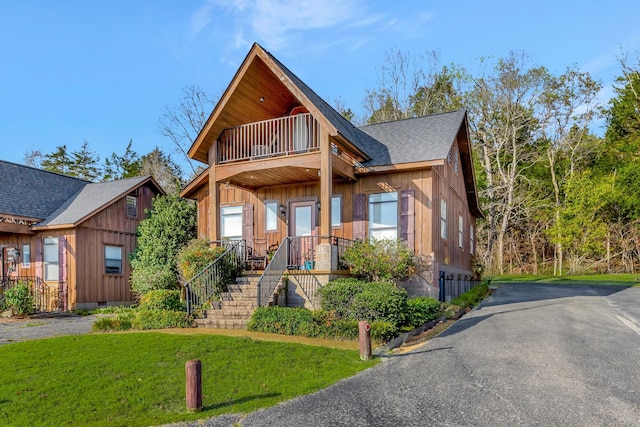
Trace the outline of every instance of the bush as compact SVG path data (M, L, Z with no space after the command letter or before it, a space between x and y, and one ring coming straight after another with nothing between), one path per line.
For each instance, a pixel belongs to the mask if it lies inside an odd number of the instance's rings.
M193 239L177 253L177 265L180 273L185 281L190 281L193 277L218 258L221 254L225 252L227 248L223 247L218 247L210 248L208 241L203 239Z
M133 312L124 313L124 312L112 317L106 317L100 318L94 322L92 326L92 330L96 332L121 331L130 330L132 326Z
M352 278L345 278L332 281L325 286L319 289L318 293L321 299L321 307L323 311L334 312L336 317L341 318L348 318L351 305L355 296L362 291L366 283L358 279Z
M455 298L451 300L450 305L459 307L460 309L468 307L472 307L478 305L479 303L484 297L488 292L488 283L481 283L468 291Z
M357 320L336 319L332 313L324 311L310 311L304 308L274 307L261 307L255 311L247 327L248 330L262 332L330 339L339 339L354 340L358 338L359 329ZM395 336L398 331L397 327L392 323L374 320L371 324L371 340L377 342L383 342Z
M298 335L298 331L302 325L313 322L313 316L312 312L305 308L290 308L274 306L270 307L261 307L255 310L246 328L252 331L283 334L288 335Z
M346 249L343 257L345 262L350 268L352 274L366 278L369 281L396 281L416 272L416 261L413 251L401 240L382 239L380 240L371 240L355 242L353 246Z
M155 290L145 293L140 300L140 310L162 310L181 311L185 311L186 307L185 303L181 301L181 293L177 290L167 290L164 289L160 290Z
M365 320L372 322L377 320L391 323L397 326L404 324L407 313L407 293L405 289L399 288L392 283L384 282L372 282L366 284L361 292L354 296L349 312L348 318L351 320Z
M131 324L131 328L142 330L173 328L188 328L193 326L193 319L187 313L182 311L160 310L146 310L140 309L136 312Z
M34 299L27 284L23 283L18 283L17 285L9 289L4 292L5 303L6 307L14 310L19 315L25 315L30 314L34 306Z
M416 297L407 300L408 313L406 325L412 327L417 327L426 323L439 317L441 313L441 306L439 301L429 297Z
M142 295L152 290L167 289L178 289L178 282L177 277L170 265L152 265L146 266L140 265L132 270L130 281L132 291L140 295Z

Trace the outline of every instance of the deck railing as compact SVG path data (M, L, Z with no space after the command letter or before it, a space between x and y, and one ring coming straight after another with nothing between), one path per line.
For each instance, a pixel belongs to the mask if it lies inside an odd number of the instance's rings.
M218 142L217 164L296 154L318 150L320 138L320 125L310 114L306 113L251 123L223 130Z
M211 263L184 285L185 299L188 313L190 314L208 304L216 302L221 292L223 292L226 286L233 283L240 272L244 267L245 259L244 241L240 240L239 241L229 240L230 241L215 242L227 248L218 258Z
M33 312L41 312L68 311L67 298L67 290L66 282L60 282L53 284L47 284L41 278L32 276L14 276L10 277L0 277L0 307L5 299L4 293L8 290L20 284L27 284L33 300Z
M288 267L289 251L289 237L287 237L276 251L260 277L257 287L257 303L259 307L268 305L271 300L275 290L281 282L283 276Z

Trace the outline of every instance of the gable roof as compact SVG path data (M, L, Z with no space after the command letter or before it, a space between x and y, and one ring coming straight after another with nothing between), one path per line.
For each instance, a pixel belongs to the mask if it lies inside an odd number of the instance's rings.
M60 205L87 185L88 181L9 162L0 160L0 213L15 216L37 219L44 219L54 211Z
M388 165L440 159L446 158L459 131L464 122L466 111L462 109L457 111L370 125L358 128L380 144L367 144L367 152L371 155L372 160L363 164L369 166Z
M143 176L107 182L93 183L89 183L60 206L45 219L36 225L36 227L49 227L67 225L76 225L96 212L106 207L145 183L153 179L149 176Z

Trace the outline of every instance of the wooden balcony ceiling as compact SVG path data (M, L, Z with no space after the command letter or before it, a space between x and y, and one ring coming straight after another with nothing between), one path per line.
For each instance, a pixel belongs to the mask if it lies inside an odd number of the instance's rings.
M269 68L259 56L255 56L250 62L239 80L233 82L220 100L219 111L214 111L214 121L199 147L194 156L197 160L206 161L207 157L207 150L220 135L224 129L231 128L245 124L281 117L287 114L293 106L300 105L300 101L296 99L275 74Z

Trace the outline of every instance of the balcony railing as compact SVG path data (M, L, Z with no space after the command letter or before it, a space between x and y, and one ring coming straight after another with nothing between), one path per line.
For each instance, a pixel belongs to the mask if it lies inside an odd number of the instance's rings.
M244 125L224 130L219 139L217 160L218 164L303 153L318 150L320 138L320 126L310 113L278 118Z

